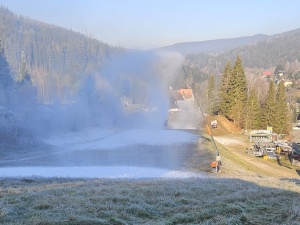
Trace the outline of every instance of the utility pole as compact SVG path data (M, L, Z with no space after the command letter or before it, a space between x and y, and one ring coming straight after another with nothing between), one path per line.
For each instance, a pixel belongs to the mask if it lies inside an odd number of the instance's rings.
M209 134L213 143L215 150L215 155L216 153L215 157L216 167L216 172L218 172L218 166L220 165L217 165L217 157L219 154L219 152L216 144L210 129L210 125L206 119L205 120L205 116L200 104L200 102L197 97L193 89L191 88L193 87L190 87L192 90L194 94L194 97L204 119L206 123L206 127ZM187 77L187 75L185 70L183 66L182 64L182 66L185 76L185 80Z

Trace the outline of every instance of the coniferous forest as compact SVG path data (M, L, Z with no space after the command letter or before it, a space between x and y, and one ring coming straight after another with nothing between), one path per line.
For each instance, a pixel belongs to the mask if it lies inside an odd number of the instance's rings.
M265 129L269 126L272 126L274 132L280 134L287 134L288 132L290 119L291 115L289 113L290 109L288 107L286 89L282 80L276 86L273 80L270 80L268 86L264 86L264 88L268 87L268 91L265 98L260 101L259 100L258 92L260 87L248 87L247 79L244 70L241 57L237 57L233 67L232 67L230 62L227 63L220 79L219 87L216 85L212 75L209 81L208 88L208 94L209 110L210 114L220 114L226 117L239 127L247 130L250 129ZM217 96L210 94L211 93L218 93Z
M47 24L14 14L4 7L0 7L0 24L1 30L0 34L1 46L5 51L5 55L8 62L14 79L16 79L20 69L25 64L28 72L34 84L39 87L37 90L37 97L40 102L51 102L55 98L63 101L68 99L72 93L78 91L79 87L79 83L83 77L100 70L100 68L114 58L117 54L122 54L125 50L121 48L111 46L107 44L79 33L52 25Z

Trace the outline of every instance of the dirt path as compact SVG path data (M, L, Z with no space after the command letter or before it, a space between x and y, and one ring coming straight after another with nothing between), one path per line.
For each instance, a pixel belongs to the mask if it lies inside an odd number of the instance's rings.
M245 152L246 148L252 145L249 141L247 135L241 134L226 134L228 135L216 136L214 137L215 141L220 144L224 146L226 150L223 150L224 165L222 169L223 173L230 176L231 175L244 174L243 168L237 169L236 165L245 168L250 171L259 176L269 176L281 178L299 178L300 168L292 165L290 163L287 159L282 159L278 163L277 160L271 159L265 160L261 157L257 157L250 155ZM230 164L236 164L235 166L231 166Z

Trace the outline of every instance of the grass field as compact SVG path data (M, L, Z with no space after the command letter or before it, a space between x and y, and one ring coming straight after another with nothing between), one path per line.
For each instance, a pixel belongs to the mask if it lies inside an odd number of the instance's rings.
M299 224L300 218L300 184L290 180L280 180L272 178L250 178L246 179L222 178L198 178L200 179L150 180L82 180L56 179L2 179L0 195L0 224L7 224L142 224Z
M280 179L258 174L254 167L237 158L233 158L225 149L221 149L225 165L231 159L229 170L239 167L239 172L231 177L226 174L216 174L207 172L207 178L171 179L60 179L55 178L47 179L34 177L14 179L4 178L0 179L0 224L76 224L80 225L89 224L189 224L257 224L273 225L278 224L300 224L300 179ZM202 141L204 147L212 150L212 145L208 139ZM195 170L197 169L197 156L191 163L191 167Z

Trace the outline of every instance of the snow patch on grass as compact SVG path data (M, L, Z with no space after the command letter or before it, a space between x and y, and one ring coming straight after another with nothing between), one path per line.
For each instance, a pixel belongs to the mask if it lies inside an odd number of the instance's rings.
M124 130L116 131L93 128L94 129L88 129L81 132L75 132L64 134L58 134L54 135L49 138L44 140L46 143L58 146L63 146L73 144L83 144L87 145L86 148L94 147L101 148L110 149L129 146L134 145L160 145L181 144L195 142L199 137L196 135L185 131L177 130L150 129L140 129Z
M0 177L43 177L48 178L52 177L63 178L134 178L197 178L204 177L207 175L190 172L172 170L153 168L136 167L118 166L107 166L103 167L99 166L89 166L85 167L14 167L0 168Z

